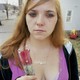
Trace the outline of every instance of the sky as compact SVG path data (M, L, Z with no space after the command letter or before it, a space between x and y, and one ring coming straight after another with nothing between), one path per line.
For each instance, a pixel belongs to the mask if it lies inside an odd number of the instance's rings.
M19 6L18 5L18 0L0 0L0 3L4 3L8 2L10 4Z

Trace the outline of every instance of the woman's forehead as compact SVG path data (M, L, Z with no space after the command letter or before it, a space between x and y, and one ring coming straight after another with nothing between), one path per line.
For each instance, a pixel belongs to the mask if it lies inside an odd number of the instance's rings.
M37 9L36 10L38 9L43 10L48 10L46 9L52 10L56 7L55 6L54 4L50 2L47 2L43 4L35 7L31 9L35 9L33 10Z
M43 1L41 0L31 0L35 2L38 1ZM48 0L43 0L46 1L50 1Z
M27 7L33 6L39 3L42 4L49 1L54 5L55 4L55 0L30 0L29 6Z
M36 6L28 11L43 11L41 12L46 11L52 11L56 13L57 12L54 4L50 2L45 2L47 3L44 3L40 5Z
M55 8L55 2L54 2L55 0L30 0L27 7L27 12L41 5L44 4L49 1L51 3L50 5L53 5L53 8ZM38 2L35 2L35 1L38 1ZM49 5L49 4L48 5Z

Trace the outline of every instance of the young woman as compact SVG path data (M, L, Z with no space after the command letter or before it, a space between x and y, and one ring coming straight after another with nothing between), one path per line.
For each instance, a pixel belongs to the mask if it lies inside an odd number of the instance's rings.
M61 13L60 4L58 0L26 0L26 2L22 12L20 16L19 21L16 27L17 27L16 30L11 38L2 45L0 50L1 54L1 63L0 80L37 80L79 80L78 75L78 68L77 64L76 55L71 43L69 41L65 42L64 37L62 25L62 18ZM31 64L33 69L34 73L33 75L26 74L24 70L23 66L20 59L19 53L23 52L21 51L25 51L28 50L30 51L30 55L32 62ZM26 56L22 57L25 58L25 57ZM27 70L26 72L28 73Z

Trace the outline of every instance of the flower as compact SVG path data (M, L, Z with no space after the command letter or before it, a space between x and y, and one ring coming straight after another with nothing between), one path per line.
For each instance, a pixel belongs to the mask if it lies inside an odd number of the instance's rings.
M30 56L30 50L26 49L27 50L21 51L19 55L20 55L20 59L23 65L28 65L32 64L32 60Z

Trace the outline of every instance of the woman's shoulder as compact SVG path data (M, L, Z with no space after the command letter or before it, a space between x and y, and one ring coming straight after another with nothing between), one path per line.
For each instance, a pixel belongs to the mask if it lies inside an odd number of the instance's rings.
M64 40L64 46L66 49L69 55L71 55L72 49L73 51L73 46L70 40L66 38Z
M9 63L7 58L3 58L2 54L1 53L0 51L0 79L3 80L11 80L12 74L12 72L9 66Z
M8 69L9 67L8 59L7 58L3 58L2 54L1 53L0 51L0 66L4 69Z

